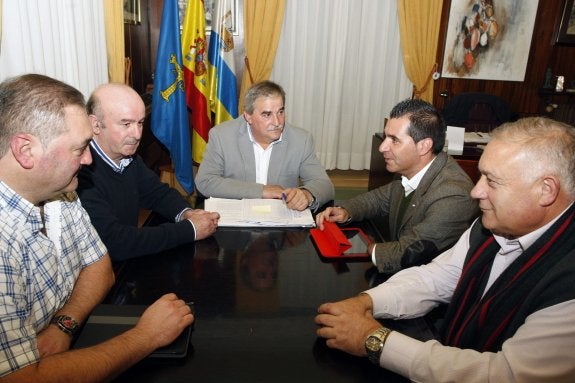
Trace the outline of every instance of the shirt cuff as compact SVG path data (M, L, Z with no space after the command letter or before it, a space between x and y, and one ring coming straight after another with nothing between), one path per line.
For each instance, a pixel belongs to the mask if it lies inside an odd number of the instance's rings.
M189 210L193 210L194 209L187 207L189 208L184 208L175 218L175 222L180 222L182 220L182 216L185 212Z
M192 226L194 230L194 237L195 237L197 232L194 224L191 219L187 219L190 223ZM194 239L195 241L195 238Z
M406 377L410 377L410 369L412 362L423 345L425 343L393 330L389 335L382 350L380 357L380 366L394 372Z

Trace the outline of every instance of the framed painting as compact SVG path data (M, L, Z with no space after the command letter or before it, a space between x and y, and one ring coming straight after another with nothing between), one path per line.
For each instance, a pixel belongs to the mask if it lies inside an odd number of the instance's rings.
M454 78L478 79L512 81L523 81L529 54L538 4L538 0L527 1L503 0L496 1L490 0L453 0L451 4L442 69L442 77Z
M566 45L575 45L575 7L574 0L565 0L563 9L561 17L555 31L554 42L555 44Z
M123 5L124 3L124 23L137 25L141 23L140 0L124 0Z

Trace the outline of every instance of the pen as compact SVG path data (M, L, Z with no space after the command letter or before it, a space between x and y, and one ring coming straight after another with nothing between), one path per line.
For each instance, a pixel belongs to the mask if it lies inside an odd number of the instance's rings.
M285 204L286 202L287 197L285 193L282 193L282 199Z

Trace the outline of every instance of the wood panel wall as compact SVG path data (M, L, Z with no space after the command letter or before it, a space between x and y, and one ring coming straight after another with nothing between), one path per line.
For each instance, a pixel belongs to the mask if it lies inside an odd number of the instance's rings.
M458 79L448 78L441 78L435 82L433 104L442 110L450 98L457 94L465 92L483 92L497 95L507 100L514 112L521 116L544 114L548 102L547 97L541 96L540 92L545 80L545 72L547 68L551 68L553 74L565 76L566 86L575 81L575 47L554 45L552 41L555 30L561 16L565 0L539 0L539 5L534 27L533 35L524 82ZM437 62L442 67L451 0L445 0L443 8ZM564 95L552 96L552 102L562 104L572 102L575 97ZM447 93L449 97L442 97L439 93Z

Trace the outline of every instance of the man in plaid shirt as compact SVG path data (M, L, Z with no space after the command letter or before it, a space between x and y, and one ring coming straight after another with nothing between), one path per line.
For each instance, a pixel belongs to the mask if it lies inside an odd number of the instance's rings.
M42 75L29 74L6 80L0 86L0 376L3 381L68 381L79 377L87 381L100 381L110 379L154 350L171 342L194 320L189 307L172 293L163 296L147 310L134 328L108 342L93 347L69 351L73 335L95 306L102 301L115 280L109 256L75 193L78 170L92 161L88 145L92 136L92 129L85 109L84 98L79 91L61 82Z

